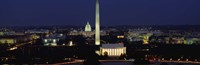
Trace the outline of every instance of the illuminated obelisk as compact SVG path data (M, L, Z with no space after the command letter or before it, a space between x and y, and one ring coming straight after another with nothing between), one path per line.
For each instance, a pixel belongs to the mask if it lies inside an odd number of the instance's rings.
M95 21L96 19L95 24L95 45L100 45L100 20L99 7L99 2L100 1L96 0L96 12L95 13L96 17Z

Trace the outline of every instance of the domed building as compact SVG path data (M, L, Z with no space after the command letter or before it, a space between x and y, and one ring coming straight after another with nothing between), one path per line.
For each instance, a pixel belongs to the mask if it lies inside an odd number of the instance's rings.
M88 21L85 27L85 32L91 32L91 26Z
M84 37L92 37L94 34L94 32L93 32L90 24L89 23L88 21L87 24L85 26L85 31L81 33L83 34L81 35L84 35Z

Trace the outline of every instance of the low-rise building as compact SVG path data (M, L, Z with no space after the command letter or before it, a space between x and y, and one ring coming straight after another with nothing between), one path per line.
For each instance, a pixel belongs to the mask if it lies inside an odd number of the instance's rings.
M125 48L123 44L102 44L102 47L100 47L100 54L103 55L107 54L108 56L113 57L118 57L123 54L126 54L126 46Z

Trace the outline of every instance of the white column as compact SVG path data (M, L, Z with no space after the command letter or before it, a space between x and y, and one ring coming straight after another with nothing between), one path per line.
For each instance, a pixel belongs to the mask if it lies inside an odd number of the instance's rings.
M98 0L96 0L96 18L95 31L95 45L100 45L100 19L99 8L99 4Z

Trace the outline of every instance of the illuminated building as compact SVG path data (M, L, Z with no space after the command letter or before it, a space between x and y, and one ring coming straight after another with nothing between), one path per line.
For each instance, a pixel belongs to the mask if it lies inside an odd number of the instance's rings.
M200 37L188 37L184 40L184 44L189 44L187 45L194 44L199 44L200 42Z
M73 30L69 32L68 35L82 35L82 33L81 32L76 30Z
M122 35L118 35L117 38L124 38L124 36Z
M100 53L101 55L105 55L106 52L108 55L108 56L113 57L117 57L121 55L122 54L126 54L126 46L125 48L123 44L102 44L102 47L100 47Z
M152 33L148 33L144 35L143 38L143 44L149 44L149 37L153 35Z
M4 32L0 32L0 35L17 35L17 33L13 31L8 31Z
M69 41L69 46L73 46L73 41Z
M0 32L0 35L4 35L4 32Z
M43 39L44 46L57 46L59 41L62 39L65 39L65 36L62 34L54 34L52 35L48 35L44 38Z
M31 39L30 36L24 35L7 35L5 36L0 36L0 44L5 44L5 43L9 44L13 44L27 41Z
M88 21L85 27L85 31L83 32L82 30L81 34L85 37L91 37L95 34L94 33L91 29L91 25L89 23Z
M95 45L100 45L100 17L99 8L99 4L98 0L96 0L96 15L95 13L96 17L95 25L96 23L95 28Z
M149 44L149 38L154 34L161 34L161 32L157 31L143 30L129 30L126 35L126 37L129 41L133 42L138 41L143 41L143 44Z
M44 43L44 46L57 46L57 42L60 40L57 39L43 39Z
M0 39L0 44L5 44L5 43L9 44L13 44L16 43L16 39L10 38L3 38L5 39Z
M35 34L32 34L31 37L32 40L35 40L40 38L40 36Z
M82 35L85 37L92 37L95 33L91 31L92 32L86 31L85 32L81 32L81 36Z
M71 30L67 35L77 36L78 35L83 35L85 37L93 37L91 36L95 35L95 31L86 31L80 30L82 31L78 30ZM99 36L104 36L109 35L107 32L102 30L101 32L100 30L100 34L102 34Z
M85 32L91 32L91 26L88 21L85 27Z
M41 29L42 30L28 30L24 32L27 34L40 34L49 33L49 30L45 30Z

